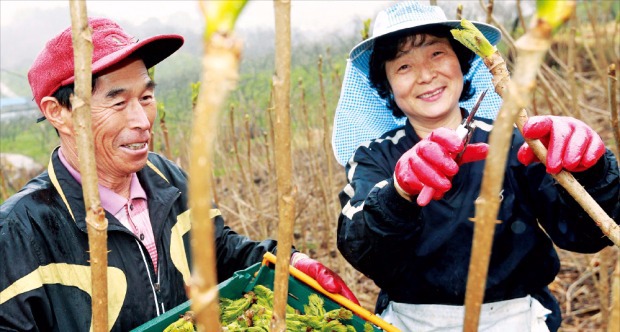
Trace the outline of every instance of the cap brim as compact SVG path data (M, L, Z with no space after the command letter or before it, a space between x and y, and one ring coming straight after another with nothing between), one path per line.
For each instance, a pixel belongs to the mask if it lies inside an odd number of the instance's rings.
M144 61L146 68L150 68L157 64L171 55L175 52L183 45L184 41L183 36L171 34L169 35L160 35L151 37L140 41L127 47L103 57L92 64L91 70L94 75L111 67L132 55L136 55ZM61 86L73 83L76 77L72 76L61 83Z
M413 32L418 29L431 27L434 26L447 26L451 28L461 28L461 20L447 20L439 22L435 21L427 23L422 23L418 21L410 21L394 26L389 30L379 35L370 37L356 45L350 52L349 57L354 66L367 73L368 71L368 61L374 45L374 40L380 37L387 36L393 33L404 30L409 29ZM495 27L485 23L472 21L471 23L476 26L492 45L496 45L501 39L501 31Z

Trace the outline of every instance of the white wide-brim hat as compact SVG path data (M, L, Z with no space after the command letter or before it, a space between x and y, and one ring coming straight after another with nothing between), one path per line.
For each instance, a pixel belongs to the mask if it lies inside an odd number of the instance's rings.
M404 1L395 4L388 8L381 11L376 17L371 37L356 45L350 52L345 72L339 100L335 115L332 136L332 145L336 159L341 165L345 165L357 147L362 143L380 136L384 133L404 124L406 118L395 118L384 99L379 96L377 91L372 87L368 77L370 59L376 38L406 29L411 29L436 26L461 27L460 20L448 20L440 7L424 5L416 2ZM468 73L464 76L465 80L472 80L472 87L478 93L490 88L478 111L477 116L489 118L494 118L502 103L501 97L495 93L491 80L492 76L480 58L476 56ZM494 46L502 39L500 30L488 24L471 21ZM461 108L471 109L477 98L471 98L470 100L460 103Z

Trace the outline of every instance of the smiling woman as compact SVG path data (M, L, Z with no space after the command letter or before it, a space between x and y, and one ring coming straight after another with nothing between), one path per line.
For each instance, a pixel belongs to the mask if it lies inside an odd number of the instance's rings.
M528 145L519 131L511 126L504 130L491 120L475 116L473 122L476 128L467 144L455 129L474 111L471 107L459 106L459 101L473 98L466 84L475 65L465 65L474 59L471 52L462 52L448 30L460 26L460 21L447 19L441 8L411 1L397 2L378 14L374 24L373 36L357 45L350 51L340 99L376 99L391 116L404 118L404 124L385 131L373 139L359 144L344 165L347 182L339 195L342 211L338 220L338 249L351 265L374 281L381 289L376 305L376 312L403 331L462 330L465 296L468 277L470 255L475 260L483 259L472 250L474 225L479 226L478 210L485 165L494 164L487 158L491 129L506 132L510 141L506 164L499 170L507 177L499 182L495 196L486 198L500 206L489 224L496 229L486 285L479 323L480 331L557 331L561 322L561 308L547 286L557 276L560 263L554 246L580 253L595 253L613 244L592 219L565 191L558 188L551 174L558 171L529 158ZM545 141L558 165L591 182L585 188L610 215L618 209L618 163L594 130L576 119L560 116L531 117L523 134ZM500 29L486 23L471 21L494 46L501 39ZM338 109L356 130L362 130L356 110ZM370 114L376 110L366 104L357 104L358 109ZM362 75L370 84L371 90L357 79ZM488 112L496 111L492 105L482 106ZM489 88L492 84L489 76L484 82ZM334 132L348 128L334 126Z
M455 127L461 122L461 115L459 107L459 100L463 91L463 74L455 51L447 38L421 34L405 40L398 44L400 48L393 59L389 60L385 63L385 73L393 96L394 104L415 126L422 139L426 136L437 126L437 119L442 118L440 126ZM381 44L396 44L391 40ZM376 41L379 48L380 41Z

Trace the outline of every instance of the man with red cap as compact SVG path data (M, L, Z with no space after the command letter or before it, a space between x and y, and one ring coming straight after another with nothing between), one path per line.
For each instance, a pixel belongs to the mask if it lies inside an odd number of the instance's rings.
M183 45L183 37L176 35L160 35L137 41L110 19L94 18L89 20L93 43L91 116L101 200L108 222L108 325L111 330L127 331L188 300L185 289L190 281L189 231L191 227L186 173L176 165L156 153L149 152L150 131L156 116L155 85L146 71L176 51ZM88 331L91 327L91 291L88 238L75 131L70 100L73 91L74 69L71 30L69 27L47 43L27 74L35 100L46 120L58 131L61 145L53 151L47 170L33 179L18 193L8 199L0 209L0 330L39 331ZM216 232L217 273L220 281L261 260L265 252L277 250L274 240L254 241L237 234L225 225L218 209L214 208L212 214ZM291 261L294 266L315 279L327 290L357 301L342 279L320 263L299 252L294 252Z

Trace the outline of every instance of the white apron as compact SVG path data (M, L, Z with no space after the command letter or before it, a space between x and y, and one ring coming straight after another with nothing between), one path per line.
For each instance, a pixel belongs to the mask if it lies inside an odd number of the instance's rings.
M549 332L545 321L547 316L551 311L543 307L540 302L528 295L522 298L483 304L481 308L478 332ZM400 303L391 301L380 316L385 320L397 327L402 331L421 332L462 332L464 319L464 306L452 305L424 305Z

